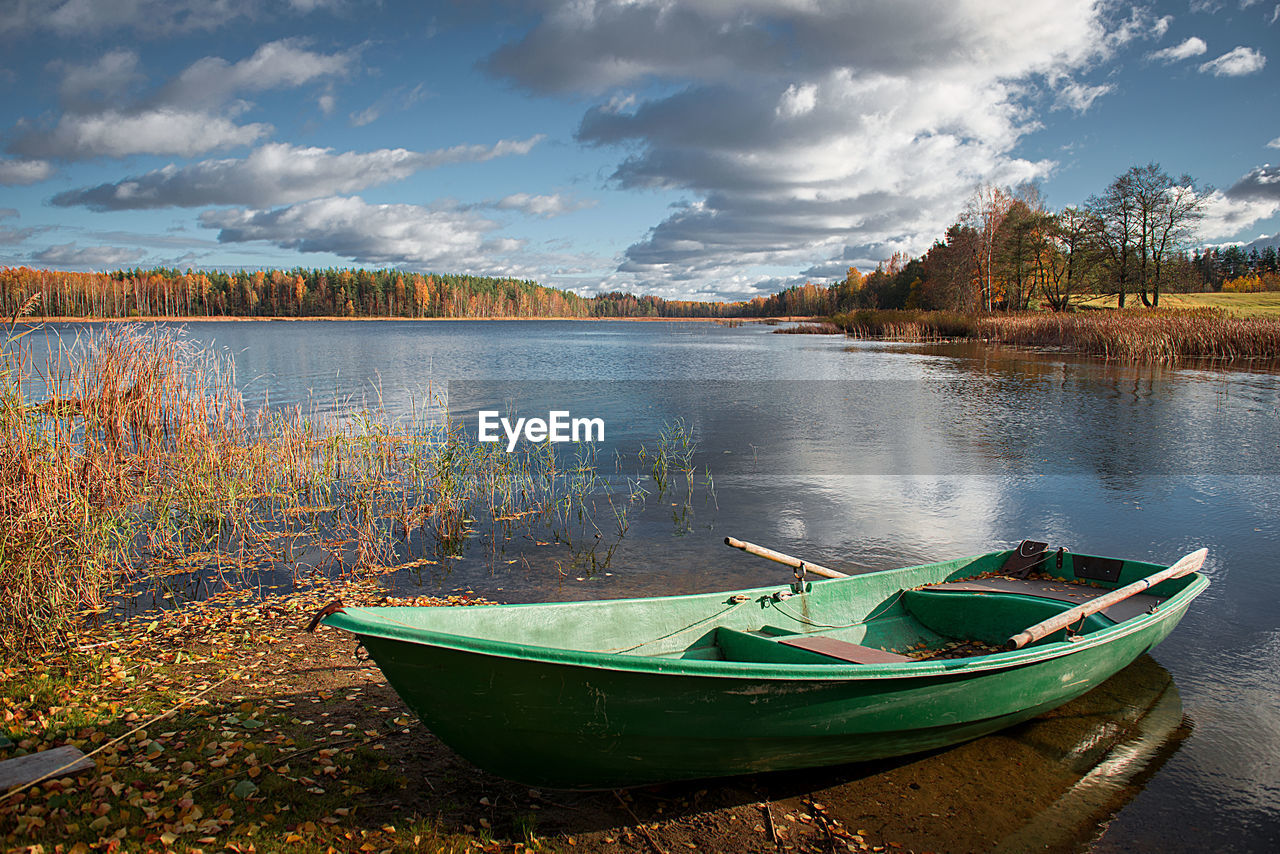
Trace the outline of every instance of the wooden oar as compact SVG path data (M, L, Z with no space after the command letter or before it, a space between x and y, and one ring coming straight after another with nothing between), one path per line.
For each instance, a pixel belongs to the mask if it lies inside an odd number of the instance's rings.
M1208 549L1202 548L1185 556L1174 564L1163 570L1045 620L1009 638L1007 642L1007 649L1018 649L1081 620L1088 615L1094 614L1166 580L1190 574L1199 570L1206 559Z
M829 578L845 578L850 576L843 573L760 546L730 537L725 537L724 544L757 556L771 560L796 569L803 568L806 572Z

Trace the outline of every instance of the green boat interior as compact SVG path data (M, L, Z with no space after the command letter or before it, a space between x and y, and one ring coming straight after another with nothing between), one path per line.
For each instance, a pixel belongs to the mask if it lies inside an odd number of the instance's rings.
M1025 591L1011 584L999 591L971 590L965 584L942 584L902 591L868 619L846 626L816 626L779 607L774 610L791 618L748 631L721 626L707 632L683 650L665 653L666 657L787 664L863 664L902 663L930 658L960 643L995 653L1011 635L1074 606L1071 602L1042 595L1038 582L1024 580ZM1041 641L1047 643L1064 640L1068 634L1087 635L1117 623L1113 617L1097 614L1085 617L1082 622ZM1162 600L1158 597L1143 595L1144 613ZM1094 598L1108 591L1087 588Z
M881 664L926 659L973 657L1000 652L1008 637L1061 612L1163 569L1160 565L1048 551L1010 576L1006 574L1016 552L1006 552L806 584L801 594L788 584L739 592L653 598L464 608L362 608L366 618L414 631L497 641L507 644L649 658L785 664ZM1167 581L1034 643L1033 647L1091 634L1145 614L1195 581L1192 575Z
M787 606L794 597L776 598L773 611L784 618L746 631L719 625L683 649L655 654L675 658L787 664L891 664L938 658L966 657L1001 651L1008 638L1031 625L1088 602L1159 568L1137 563L1138 571L1126 572L1125 562L1108 560L1109 583L1087 573L1100 559L1076 556L1085 567L1084 578L1061 573L1051 577L1017 578L998 575L939 582L902 590L878 604L862 619L843 625L821 623ZM1089 634L1151 612L1190 581L1184 578L1164 583L1149 593L1136 594L1038 642L1047 644Z

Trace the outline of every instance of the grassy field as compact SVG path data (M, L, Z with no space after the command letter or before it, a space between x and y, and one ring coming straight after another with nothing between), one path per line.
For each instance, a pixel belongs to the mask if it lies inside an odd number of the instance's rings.
M1207 307L1225 310L1234 316L1243 317L1280 317L1280 292L1262 292L1260 293L1217 293L1161 294L1161 308L1196 308ZM1116 296L1093 297L1080 303L1086 307L1116 308ZM1141 304L1137 297L1132 297L1135 304Z

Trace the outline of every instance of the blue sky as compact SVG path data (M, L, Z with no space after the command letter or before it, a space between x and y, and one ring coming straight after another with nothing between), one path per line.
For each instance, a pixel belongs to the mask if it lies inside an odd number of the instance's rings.
M1130 166L1153 161L1214 188L1199 237L1204 242L1248 241L1280 233L1280 133L1280 4L1274 0L1132 4L1085 0L845 0L614 0L368 3L319 0L0 0L0 264L83 270L155 265L201 268L365 266L516 276L585 292L620 289L678 298L737 299L802 281L839 279L850 264L867 269L896 250L920 254L954 221L978 185L1038 181L1050 207L1081 203Z

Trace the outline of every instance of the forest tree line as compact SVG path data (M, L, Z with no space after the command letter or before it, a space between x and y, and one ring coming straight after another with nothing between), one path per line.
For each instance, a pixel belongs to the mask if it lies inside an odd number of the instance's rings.
M1276 247L1246 251L1239 246L1193 249L1209 192L1187 175L1172 177L1156 164L1131 168L1082 205L1050 211L1033 184L1009 190L990 186L978 190L946 233L920 258L898 253L865 275L852 266L843 280L821 286L810 282L744 302L682 301L613 291L587 297L527 280L467 275L410 273L391 269L306 269L224 272L155 268L81 274L19 267L0 269L0 310L10 317L37 294L30 307L37 316L120 318L228 316L460 318L513 317L748 317L832 315L858 309L939 309L973 314L1039 308L1066 310L1085 296L1115 294L1121 308L1131 299L1156 308L1163 292L1280 290Z
M706 317L741 316L741 304L681 301L613 292L590 297L528 281L467 275L405 273L397 270L307 269L226 272L165 269L134 269L103 273L81 273L14 267L0 269L0 309L10 318L34 295L40 296L28 309L36 316L104 318L241 316L246 317L371 317L436 318L533 317Z
M1156 164L1132 167L1081 206L1052 211L1045 206L1035 185L1010 190L988 187L977 191L959 217L923 256L914 258L898 253L866 275L851 266L845 280L822 286L807 283L749 303L749 313L763 315L831 315L858 309L934 309L973 313L1041 308L1067 310L1084 296L1115 295L1121 308L1134 299L1146 306L1158 307L1161 293L1218 291L1241 292L1280 290L1276 247L1246 250L1239 246L1195 248L1196 233L1209 193L1188 176L1171 177Z

